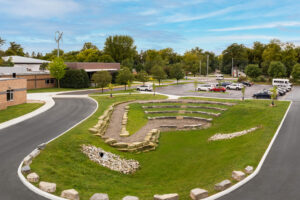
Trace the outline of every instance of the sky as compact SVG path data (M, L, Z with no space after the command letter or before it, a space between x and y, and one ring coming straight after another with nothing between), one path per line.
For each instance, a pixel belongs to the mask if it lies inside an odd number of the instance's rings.
M181 54L197 46L205 50L212 51L219 55L231 43L242 43L250 48L255 40L266 43L275 38L285 42L293 42L296 46L300 45L300 0L253 0L247 1L241 0L124 0L0 0L0 37L8 42L14 41L22 45L25 51L31 53L32 51L46 53L56 48L56 44L54 39L55 31L63 31L63 39L61 47L65 52L73 50L80 50L85 42L93 42L99 49L103 48L106 37L113 35L128 35L133 37L138 50L170 48ZM7 44L3 48L7 48Z

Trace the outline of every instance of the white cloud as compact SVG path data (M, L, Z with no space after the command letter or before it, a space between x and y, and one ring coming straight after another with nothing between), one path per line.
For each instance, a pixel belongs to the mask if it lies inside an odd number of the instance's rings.
M264 24L258 25L251 25L247 26L231 27L227 28L211 29L209 31L217 32L232 31L250 30L261 29L267 29L281 27L293 27L300 26L300 22L294 21L289 21L285 22L276 22Z
M153 9L149 9L149 10L142 11L137 14L144 16L154 15L158 13L158 10Z
M10 16L15 17L24 17L41 18L45 18L60 17L65 15L66 14L80 10L80 5L74 1L72 0L16 0L12 1L0 0L1 7L0 8L0 13L4 13Z

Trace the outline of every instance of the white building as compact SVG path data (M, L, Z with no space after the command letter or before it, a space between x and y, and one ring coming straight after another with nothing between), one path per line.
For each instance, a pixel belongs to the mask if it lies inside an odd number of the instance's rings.
M40 71L40 65L44 63L49 63L50 61L43 60L39 59L32 58L19 56L7 56L2 58L4 61L8 61L11 57L11 62L14 63L14 67L18 68L22 68L23 70L21 71Z

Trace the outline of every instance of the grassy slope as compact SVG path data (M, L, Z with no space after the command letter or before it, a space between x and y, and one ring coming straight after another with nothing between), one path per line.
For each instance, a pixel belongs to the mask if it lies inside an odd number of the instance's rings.
M26 104L22 104L13 106L6 107L8 108L4 110L0 110L0 123L16 118L31 112L37 109L43 105L42 103L24 103Z
M92 194L98 192L108 193L112 200L120 199L126 195L134 195L139 196L141 200L152 199L155 193L179 193L181 199L189 199L189 190L198 187L208 189L212 194L214 184L224 179L230 178L232 170L241 170L248 165L256 166L275 132L288 106L288 102L277 102L278 106L273 108L269 106L270 101L244 101L233 107L214 120L214 126L205 130L166 132L161 134L159 147L154 151L141 154L135 154L119 152L105 144L97 137L90 134L87 129L93 126L105 108L114 101L118 101L131 98L138 95L127 96L123 97L119 96L112 99L105 97L96 97L99 103L99 110L90 119L48 145L44 151L33 161L32 169L40 175L41 180L57 183L57 194L66 189L73 188L79 191L81 199L89 199ZM80 153L80 144L92 144L126 157L138 160L141 165L141 169L133 175L124 175L109 170L90 161L84 154ZM263 128L251 134L225 141L207 142L209 137L216 133L229 133L253 127L262 124Z

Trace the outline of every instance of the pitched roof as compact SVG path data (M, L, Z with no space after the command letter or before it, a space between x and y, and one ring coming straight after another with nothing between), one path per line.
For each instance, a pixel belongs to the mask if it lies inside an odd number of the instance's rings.
M38 59L26 57L18 56L6 56L1 58L5 61L8 61L9 58L13 59L11 61L16 64L36 64L49 63L49 61L45 60Z

